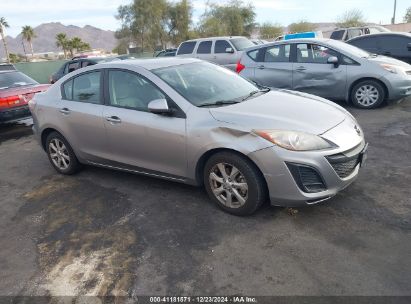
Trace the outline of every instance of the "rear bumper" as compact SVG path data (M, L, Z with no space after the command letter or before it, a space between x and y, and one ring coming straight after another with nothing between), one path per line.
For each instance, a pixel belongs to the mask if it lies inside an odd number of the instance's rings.
M2 110L0 110L0 123L8 123L17 121L25 119L31 117L31 114L28 106L26 105L24 106Z

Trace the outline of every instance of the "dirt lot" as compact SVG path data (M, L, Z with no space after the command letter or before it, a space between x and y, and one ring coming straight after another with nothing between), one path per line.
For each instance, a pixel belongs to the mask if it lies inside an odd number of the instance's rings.
M45 154L34 140L29 124L0 126L0 295L215 295L247 294L252 295L411 295L411 99L404 102L372 111L349 109L361 123L370 144L368 162L356 183L325 204L300 209L293 215L285 209L265 206L252 217L240 218L225 214L210 203L203 189L155 179L90 167L73 177L60 176L52 168Z

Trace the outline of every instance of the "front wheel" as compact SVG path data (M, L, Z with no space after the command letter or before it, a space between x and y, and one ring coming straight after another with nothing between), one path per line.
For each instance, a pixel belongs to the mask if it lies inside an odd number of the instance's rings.
M372 109L377 107L381 105L385 98L385 91L382 85L376 81L372 80L365 80L355 85L352 89L351 96L351 100L354 105L359 108L366 109Z
M229 213L236 215L249 215L255 212L262 204L266 198L266 185L263 176L253 163L244 157L234 153L228 152L221 152L210 157L205 166L204 175L204 184L209 196L220 208Z

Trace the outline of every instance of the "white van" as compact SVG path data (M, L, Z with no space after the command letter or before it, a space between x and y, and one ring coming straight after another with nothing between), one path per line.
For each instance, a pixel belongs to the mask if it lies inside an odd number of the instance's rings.
M231 37L215 37L195 39L186 41L180 44L177 51L176 56L185 57L196 58L219 64L233 70L236 68L236 64L240 59L244 49L255 46L252 41L245 37L239 36L233 36Z

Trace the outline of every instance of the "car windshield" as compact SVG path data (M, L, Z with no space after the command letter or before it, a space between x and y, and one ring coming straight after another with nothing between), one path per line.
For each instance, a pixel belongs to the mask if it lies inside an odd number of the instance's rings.
M12 72L8 72L0 73L0 89L5 89L14 87L29 86L33 85L38 84L37 82L26 75L20 72L16 71Z
M234 39L230 39L230 41L234 46L237 49L235 50L241 51L247 48L255 46L255 45L253 42L246 38L232 38Z
M347 43L335 40L331 41L330 40L330 45L333 46L338 49L344 51L349 54L359 57L366 58L370 57L371 54L370 53L359 48L351 45Z
M246 80L235 73L227 69L210 63L202 62L172 66L153 70L151 71L163 80L187 100L195 106L220 105L231 103L240 102L246 97L259 90L257 86Z

